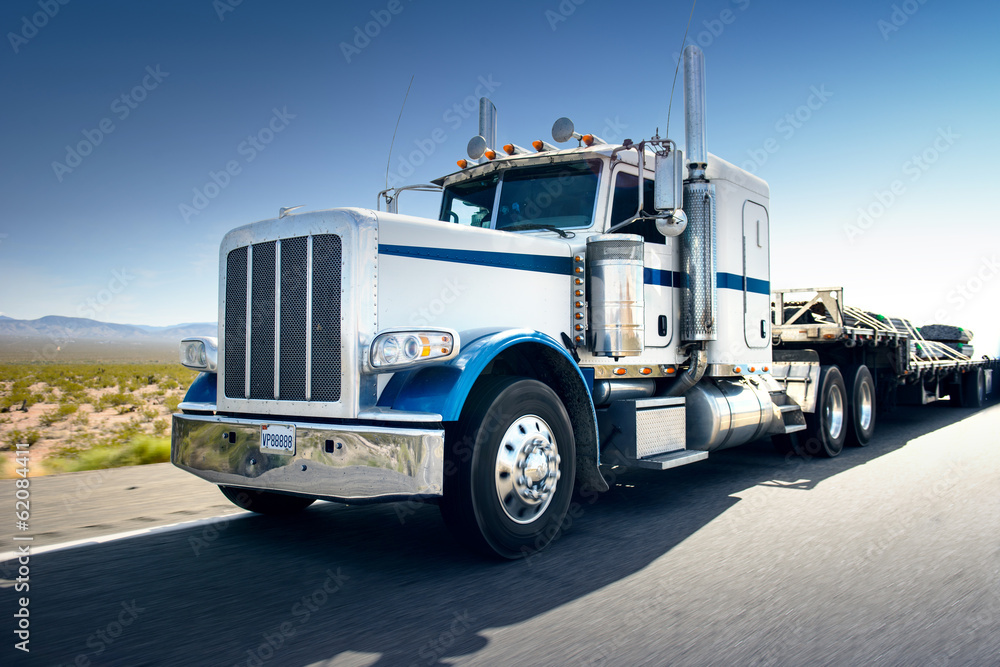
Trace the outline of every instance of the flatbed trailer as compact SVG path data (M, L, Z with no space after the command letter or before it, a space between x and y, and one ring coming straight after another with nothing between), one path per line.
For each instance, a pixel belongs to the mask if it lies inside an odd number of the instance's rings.
M772 339L777 378L805 405L818 379L818 369L837 366L843 374L846 387L851 438L855 444L867 444L874 429L875 413L899 404L926 404L947 398L953 405L979 409L994 389L994 371L1000 369L1000 360L983 356L977 359L956 350L947 343L926 339L909 320L881 315L844 304L842 287L780 289L772 292Z

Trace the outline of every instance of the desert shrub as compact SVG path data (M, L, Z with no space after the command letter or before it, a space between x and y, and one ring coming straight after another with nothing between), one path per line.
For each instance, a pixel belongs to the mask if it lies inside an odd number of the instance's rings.
M51 469L62 472L84 471L170 461L170 442L168 438L158 438L147 436L135 436L122 446L112 447L100 446L80 452L73 457L54 457L46 460L46 465Z
M164 404L171 413L177 412L179 405L182 401L182 397L178 396L169 396L165 398Z
M170 422L164 418L160 418L153 421L153 431L155 435L160 436L165 435L170 427Z
M60 404L56 409L45 413L40 417L40 422L42 426L50 426L55 423L64 419L78 410L79 406L73 403Z
M16 444L21 444L26 443L30 445L36 443L41 437L40 433L34 429L26 429L23 431L19 429L13 429L6 434L6 442L9 446L9 449L15 449Z

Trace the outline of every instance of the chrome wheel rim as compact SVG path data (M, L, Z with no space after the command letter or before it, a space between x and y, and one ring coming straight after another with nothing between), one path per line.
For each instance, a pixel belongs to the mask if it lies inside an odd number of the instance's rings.
M861 383L860 392L857 408L859 419L859 424L862 430L867 431L870 427L872 422L873 408L874 403L871 386L867 383Z
M843 427L844 411L843 407L844 405L843 397L839 387L833 385L825 409L825 415L827 426L828 435L833 440L837 440L841 433Z
M560 476L559 465L561 461L557 443L548 424L537 415L527 415L519 418L512 423L501 438L496 459L495 482L498 499L505 514L515 523L526 524L533 522L546 510L552 499Z

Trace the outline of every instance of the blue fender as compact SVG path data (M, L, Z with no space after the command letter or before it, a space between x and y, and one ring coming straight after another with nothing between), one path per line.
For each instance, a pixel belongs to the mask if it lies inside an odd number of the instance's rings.
M217 381L218 375L215 373L201 372L187 390L184 398L184 402L216 403L217 398Z
M465 332L461 335L462 349L456 358L445 364L394 374L380 397L378 405L396 410L438 413L442 415L444 421L456 421L475 382L489 363L506 349L524 343L542 344L563 356L575 371L581 386L586 388L589 395L592 390L592 383L588 381L565 347L546 334L528 329ZM596 412L593 420L596 428Z

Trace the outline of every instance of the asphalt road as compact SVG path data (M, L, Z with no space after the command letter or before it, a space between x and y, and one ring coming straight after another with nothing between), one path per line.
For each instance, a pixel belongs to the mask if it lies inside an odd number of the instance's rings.
M316 505L297 518L281 519L240 514L212 486L166 465L33 479L31 532L36 547L154 528L129 538L34 554L30 561L30 655L14 650L15 570L11 560L0 564L0 665L585 665L997 665L1000 653L1000 405L975 412L943 406L901 409L880 421L874 444L827 461L779 457L766 441L713 455L707 461L669 471L622 474L598 502L575 507L572 529L545 552L526 562L487 563L461 550L446 531L435 507ZM13 482L2 482L0 503L12 506L0 532L0 551L13 550ZM162 532L154 527L223 514L231 517Z

